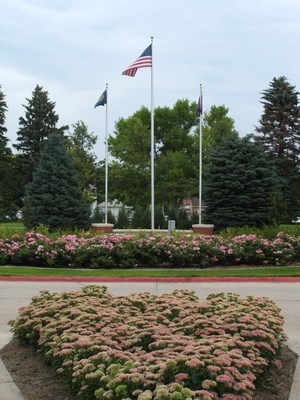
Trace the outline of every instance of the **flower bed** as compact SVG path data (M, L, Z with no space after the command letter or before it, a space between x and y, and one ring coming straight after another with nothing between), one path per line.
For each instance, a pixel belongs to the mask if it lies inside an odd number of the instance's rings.
M285 337L282 329L283 323L279 308L270 299L250 297L242 299L236 294L211 294L205 301L201 301L190 291L177 291L159 296L148 293L132 294L126 297L113 297L104 286L86 286L79 291L50 294L48 290L33 298L29 306L21 308L17 320L12 322L14 334L21 343L33 345L69 384L81 399L182 400L194 399L203 400L252 400L255 382L271 368L279 368L277 357Z
M14 234L10 237L0 239L0 264L49 266L79 268L110 268L169 267L199 267L203 268L215 265L238 265L242 264L255 265L280 265L300 260L300 238L280 233L272 240L265 239L254 235L242 235L229 238L224 238L220 236L210 236L189 234L172 236L158 235L146 237L135 235L93 235L88 233L81 236L77 235L64 235L52 238L36 232L27 232L23 234Z

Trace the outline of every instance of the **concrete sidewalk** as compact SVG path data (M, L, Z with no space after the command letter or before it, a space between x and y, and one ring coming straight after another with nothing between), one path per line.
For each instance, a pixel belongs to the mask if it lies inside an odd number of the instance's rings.
M183 281L173 279L171 283L155 278L151 281L135 281L127 282L125 277L121 281L101 282L97 281L93 283L107 286L110 292L115 295L126 295L133 292L150 292L158 295L178 289L185 289L194 290L200 299L205 299L209 293L228 292L238 293L243 297L250 295L267 297L274 300L281 309L285 320L284 329L289 338L287 345L300 356L300 280L287 282L279 281L245 281L211 281L201 282L191 279ZM39 290L62 291L79 289L82 285L91 284L91 282L63 281L54 281L7 281L0 280L0 343L1 347L10 341L12 336L9 330L8 321L17 317L19 307L29 304L32 297L39 294ZM1 362L0 363L0 400L23 400L22 396ZM300 362L298 362L289 400L300 400Z

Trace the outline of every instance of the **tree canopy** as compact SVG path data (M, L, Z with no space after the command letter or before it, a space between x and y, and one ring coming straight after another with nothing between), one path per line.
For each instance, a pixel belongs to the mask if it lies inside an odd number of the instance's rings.
M164 206L172 205L178 206L185 197L191 197L198 194L199 168L199 121L196 111L198 105L185 99L176 101L173 107L159 107L155 109L155 125L154 129L155 147L155 202ZM109 137L109 150L114 159L110 166L110 194L127 204L145 206L149 204L150 194L150 112L147 108L143 107L127 119L121 119L116 123L115 135ZM228 109L224 106L212 106L209 112L205 113L203 132L203 161L206 165L207 156L210 151L228 137L237 137L238 135L234 127L234 120L228 116Z
M197 176L197 169L194 165L193 159L197 158L195 139L192 133L197 123L196 103L190 103L186 100L178 100L173 108L165 107L159 107L155 109L155 127L154 131L155 141L155 182L156 202L162 204L172 203L177 204L183 196L192 191L192 187L196 184ZM127 204L147 206L150 200L150 111L143 107L127 119L120 119L116 124L115 135L109 137L109 151L115 159L110 168L111 183L110 190L114 197Z
M68 150L72 157L75 163L76 168L79 174L80 180L80 186L82 191L87 199L91 200L91 185L94 185L96 181L96 171L97 167L96 156L93 152L93 148L96 143L97 139L96 135L88 132L88 128L86 124L82 121L78 121L72 126L73 130L69 132L67 143Z
M226 207L221 201L220 196L230 196L228 192L218 182L218 175L227 183L231 193L243 192L238 201L247 211L246 202L250 203L247 215L238 208L233 196L229 201L234 207L231 211L232 219L228 222L239 225L246 221L247 225L257 226L271 220L280 221L286 213L286 222L299 215L300 193L300 110L298 99L299 94L283 75L272 80L268 89L262 92L261 102L263 106L263 112L253 136L256 150L259 146L269 161L254 151L248 138L241 142L228 109L224 105L220 106L213 105L203 116L203 183L207 188L208 210L216 225L227 226L228 218L221 215ZM104 162L97 162L93 149L96 142L96 135L88 132L88 128L83 121L77 121L69 132L67 137L63 136L68 126L59 126L59 117L55 110L55 102L50 101L48 93L38 84L24 106L26 114L19 118L19 128L14 148L19 152L14 156L8 145L5 123L6 103L0 86L0 217L6 214L8 209L3 206L4 202L11 208L22 207L26 184L32 180L33 172L38 168L40 157L49 138L58 134L66 146L65 150L72 156L74 168L78 171L80 188L87 199L91 199L91 185L97 185L98 199L103 200L104 194ZM168 208L178 209L184 198L198 196L199 168L199 120L196 112L198 104L181 98L171 107L158 107L154 110L155 116L154 134L155 142L155 196L156 214ZM142 107L129 117L119 119L116 123L114 133L108 137L108 145L112 160L109 166L109 200L116 198L123 203L144 211L148 209L150 202L150 139L150 111L146 107ZM250 191L261 180L265 186L265 199L260 190L251 198ZM230 162L226 157L231 152L229 144L245 157L244 164L236 154ZM215 200L209 197L210 186L218 191ZM246 154L246 150L250 152L254 159L252 165ZM257 200L257 213L253 211L254 198ZM268 185L273 178L274 188L270 191ZM222 166L218 172L212 160ZM28 192L27 188L27 211L30 210ZM281 182L274 175L273 163ZM261 160L261 169L254 161ZM221 151L221 162L216 151ZM270 176L265 172L270 167ZM186 217L182 217L183 225Z
M224 106L217 106L213 105L208 112L204 112L203 125L203 146L206 152L212 150L218 145L228 138L231 137L235 138L239 136L234 126L234 120L228 116L229 109Z

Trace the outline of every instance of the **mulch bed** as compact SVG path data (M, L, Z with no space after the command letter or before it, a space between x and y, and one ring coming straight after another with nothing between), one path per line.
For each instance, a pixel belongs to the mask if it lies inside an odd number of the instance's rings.
M0 356L7 369L17 384L25 400L78 400L77 394L72 393L66 384L64 384L49 365L45 364L42 358L31 348L20 346L14 338L10 343L0 350ZM267 378L258 386L253 400L288 400L292 380L298 356L287 347L285 347L282 352L281 360L283 365L282 369L278 372Z

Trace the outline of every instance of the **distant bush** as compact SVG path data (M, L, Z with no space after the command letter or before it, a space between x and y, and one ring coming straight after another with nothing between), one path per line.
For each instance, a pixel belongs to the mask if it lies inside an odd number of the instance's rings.
M300 224L289 225L287 223L286 225L268 226L270 225L263 226L261 229L248 226L232 228L228 228L218 233L223 237L231 237L241 235L246 235L253 234L257 236L266 238L271 239L275 238L278 234L282 232L286 234L296 236L300 236Z

